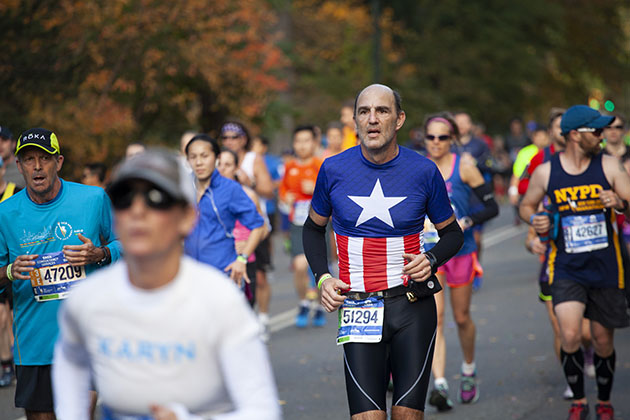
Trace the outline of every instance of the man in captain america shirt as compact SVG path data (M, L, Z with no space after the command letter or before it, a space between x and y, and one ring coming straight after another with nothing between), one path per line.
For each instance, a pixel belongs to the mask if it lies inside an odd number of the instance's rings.
M429 160L406 148L398 146L395 136L406 120L399 94L385 85L370 85L361 91L355 100L354 117L360 144L326 160L320 169L308 218L304 226L303 239L305 252L322 292L322 305L330 312L339 308L339 329L336 343L344 345L344 366L350 412L353 420L386 419L385 399L389 374L393 376L394 387L392 420L422 419L431 366L437 321L434 294L441 288L434 275L438 267L458 252L463 242L463 235L451 207L443 179L435 165ZM337 243L339 259L339 278L334 278L328 271L325 237L325 227L331 215ZM423 228L426 215L437 228L441 240L430 252L424 253Z

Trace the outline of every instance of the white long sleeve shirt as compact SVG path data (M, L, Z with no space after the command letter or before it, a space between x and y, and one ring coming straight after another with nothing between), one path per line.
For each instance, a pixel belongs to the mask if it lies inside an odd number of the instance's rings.
M258 337L259 327L241 292L222 272L183 256L179 272L173 281L159 289L148 290L136 288L129 281L125 262L120 262L93 275L75 288L60 312L60 335L56 346L53 367L53 380L56 415L61 420L82 420L88 417L90 379L95 384L103 405L117 415L141 418L150 414L149 407L155 404L169 406L176 412L179 420L206 419L227 420L280 419L281 415L271 368L266 350Z

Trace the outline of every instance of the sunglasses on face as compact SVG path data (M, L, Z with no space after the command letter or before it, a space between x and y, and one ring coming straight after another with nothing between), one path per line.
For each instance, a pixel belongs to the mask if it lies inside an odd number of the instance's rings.
M579 128L575 131L582 132L586 132L591 133L597 137L601 135L603 131L603 128L595 128L581 127L583 128Z
M446 141L451 139L451 136L449 135L441 135L437 136L433 135L425 135L425 139L429 141L432 141L436 139L436 138L440 141Z
M150 208L157 210L167 210L180 203L180 202L156 187L142 188L130 186L121 186L112 196L112 205L117 210L124 210L130 208L137 194L142 196L146 205Z

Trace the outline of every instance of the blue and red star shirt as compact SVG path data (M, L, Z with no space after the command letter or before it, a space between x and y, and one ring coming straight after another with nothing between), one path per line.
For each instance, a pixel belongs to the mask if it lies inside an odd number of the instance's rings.
M380 165L369 162L362 154L360 145L325 160L319 172L312 202L313 211L324 217L332 217L332 224L336 238L339 261L339 278L351 286L350 291L367 292L380 291L403 284L402 272L405 262L403 253L419 253L424 251L423 230L425 215L435 224L446 221L453 213L442 176L433 162L409 149L400 146L398 155L390 161Z

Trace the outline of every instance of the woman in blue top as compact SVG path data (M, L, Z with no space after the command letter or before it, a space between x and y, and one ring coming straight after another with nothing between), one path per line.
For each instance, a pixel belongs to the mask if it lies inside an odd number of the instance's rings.
M197 225L185 241L185 254L229 273L230 278L240 285L242 279L250 281L246 273L247 259L253 252L264 235L264 220L257 211L256 206L244 191L239 183L221 176L214 166L220 151L217 141L206 134L198 134L192 138L185 149L188 161L194 173L197 190L198 216ZM240 254L236 253L233 232L236 219L249 229L251 233Z
M445 181L449 197L458 221L464 233L464 243L457 255L438 269L437 276L443 287L445 280L450 289L451 304L459 335L464 361L462 367L462 379L457 399L463 403L474 403L479 397L476 381L476 369L474 359L474 348L476 329L470 315L470 304L472 292L472 283L475 275L480 268L476 259L476 246L471 227L488 220L498 214L498 206L494 200L491 187L485 183L483 176L476 166L462 159L451 151L452 144L458 141L459 133L456 124L449 114L445 113L428 117L424 126L427 155L438 167ZM429 403L437 407L440 412L453 408L448 395L448 386L444 375L446 351L443 332L444 292L435 294L438 317L435 351L432 370L435 378L435 388L431 393ZM425 231L425 249L430 249L437 240L437 235L433 236L431 226L426 226ZM483 204L483 209L471 215L469 203L473 192Z

